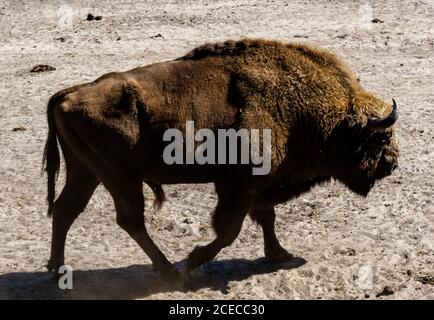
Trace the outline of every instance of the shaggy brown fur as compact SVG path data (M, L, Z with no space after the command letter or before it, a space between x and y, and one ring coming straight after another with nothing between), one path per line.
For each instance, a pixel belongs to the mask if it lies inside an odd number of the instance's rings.
M362 88L349 68L337 57L330 52L307 45L264 40L245 39L204 45L173 61L158 63L120 73L107 74L92 82L61 91L51 98L47 110L49 129L44 158L47 162L49 211L53 213L53 238L49 269L56 268L64 262L64 245L67 233L73 221L84 208L97 185L102 182L114 198L119 225L127 231L151 258L157 270L166 275L176 275L176 271L148 235L144 224L142 183L146 182L156 193L156 207L160 206L165 199L161 184L214 182L219 201L212 219L217 238L204 248L197 248L190 254L187 266L191 269L211 259L223 248L235 240L247 213L263 227L265 255L274 261L290 258L290 254L281 247L274 233L275 205L307 191L314 185L334 178L340 180L357 193L366 195L376 180L389 175L396 166L398 151L392 126L372 126L370 118L383 118L392 110L390 105ZM165 146L162 137L166 129L175 128L185 132L186 120L194 120L196 128L223 129L272 129L272 171L266 176L252 176L250 165L166 165L161 158ZM65 156L67 175L66 185L58 199L53 204L55 177L60 165L56 136Z

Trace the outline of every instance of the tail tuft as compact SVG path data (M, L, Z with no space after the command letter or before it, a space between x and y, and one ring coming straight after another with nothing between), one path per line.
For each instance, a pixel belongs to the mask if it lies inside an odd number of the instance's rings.
M47 107L48 135L46 142L43 155L42 167L42 171L47 173L48 178L47 181L47 186L48 216L52 216L52 209L55 197L55 185L58 174L60 167L60 156L58 147L57 142L57 131L54 114L55 110L58 100L58 96L54 95L50 100Z
M146 183L152 190L154 194L155 198L153 204L153 208L157 210L159 210L161 209L163 204L166 199L166 197L163 189L161 185L152 183L153 182L146 182Z

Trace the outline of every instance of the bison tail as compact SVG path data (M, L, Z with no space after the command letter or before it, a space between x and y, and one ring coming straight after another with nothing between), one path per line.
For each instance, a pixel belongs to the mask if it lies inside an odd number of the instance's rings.
M60 166L60 156L57 141L57 130L55 120L55 108L58 103L59 97L58 95L54 95L50 100L47 107L48 135L45 146L43 156L42 168L42 172L47 172L48 179L47 182L47 186L48 216L51 216L52 212L52 209L55 197L55 185L59 170Z
M161 185L146 181L146 183L152 190L154 194L155 198L153 204L153 208L157 210L160 210L166 198L164 191Z

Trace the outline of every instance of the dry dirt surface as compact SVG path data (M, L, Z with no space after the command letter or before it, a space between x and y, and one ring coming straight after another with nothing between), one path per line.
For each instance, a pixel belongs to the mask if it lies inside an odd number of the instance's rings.
M434 51L434 1L324 1L251 1L247 0L155 1L56 1L50 0L14 1L0 0L0 298L113 299L330 299L434 299L434 293L434 127L433 67ZM102 186L98 188L85 211L72 227L67 240L66 261L74 270L74 290L60 290L53 275L46 272L44 267L49 255L51 223L46 216L46 184L40 173L42 151L47 131L46 104L50 96L62 88L92 80L105 73L175 58L205 42L246 36L270 38L288 41L310 42L333 50L352 66L364 86L386 99L393 97L398 101L401 110L397 131L401 151L400 166L392 175L378 183L367 198L358 197L336 182L317 187L299 198L277 207L277 232L283 245L298 258L277 266L264 261L261 229L247 218L239 238L213 261L195 271L193 285L186 289L175 284L165 283L153 272L150 261L128 235L116 225L112 200ZM165 185L168 200L160 212L146 211L148 230L172 262L180 263L196 245L205 244L214 237L209 218L217 200L212 185ZM147 207L151 208L152 194L146 186ZM61 174L57 189L61 190L63 179Z

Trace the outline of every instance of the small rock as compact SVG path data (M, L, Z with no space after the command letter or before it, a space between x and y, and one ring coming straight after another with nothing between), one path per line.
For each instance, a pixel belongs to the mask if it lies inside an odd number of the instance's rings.
M374 23L384 23L384 21L378 18L374 18L371 22Z
M389 286L385 286L381 292L376 295L377 298L383 296L387 296L392 295L394 294L394 290L392 290Z
M348 249L348 253L346 253L350 256L355 256L356 254L356 253L355 249L349 248Z
M418 279L415 279L423 284L433 285L434 287L434 275L428 275L424 276L420 276L416 278Z
M22 126L17 126L19 127L15 127L11 130L15 132L18 131L25 131L26 129L26 128Z
M185 218L182 222L187 224L191 224L192 223L191 219L187 218Z
M93 14L89 13L87 16L86 20L88 21L92 21L94 20L98 21L102 19L102 16L94 16Z
M41 72L52 71L56 70L56 68L49 65L40 64L33 67L30 71L31 72Z
M342 246L337 249L337 251L338 253L343 255L354 256L356 255L356 253L355 249L347 247Z
M158 38L165 38L159 33L155 35L150 37L151 39Z

